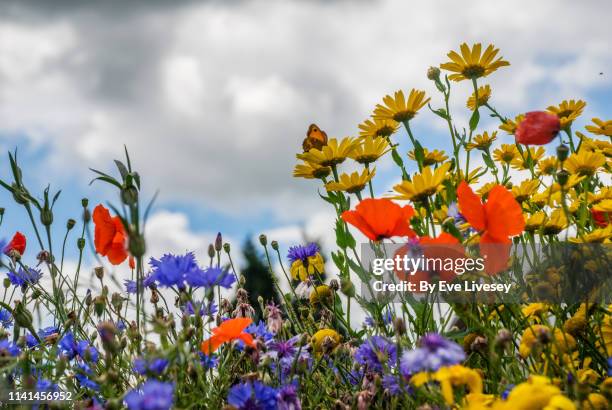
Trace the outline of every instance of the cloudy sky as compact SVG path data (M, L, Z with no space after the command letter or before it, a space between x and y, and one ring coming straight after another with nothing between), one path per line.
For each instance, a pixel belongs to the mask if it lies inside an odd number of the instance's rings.
M403 1L399 0L361 1L106 1L100 2L4 0L0 5L0 151L17 148L31 189L40 192L48 182L63 191L56 217L60 220L77 215L82 195L95 202L109 199L111 192L99 185L89 186L89 167L112 171L112 159L120 157L125 143L143 179L146 197L160 189L159 201L148 226L150 252L202 250L218 230L238 243L247 235L265 232L289 245L299 241L302 227L311 235L330 237L330 211L316 195L317 186L310 181L292 179L291 172L308 124L315 121L331 136L356 135L358 123L365 119L384 94L414 87L428 90L434 106L440 106L440 97L425 76L426 67L444 62L446 53L463 42L493 42L511 64L486 80L494 89L493 104L508 116L548 106L569 98L585 98L589 103L580 128L593 117L611 118L612 60L608 19L612 9L610 1ZM414 122L417 136L427 147L444 148L450 144L442 126L431 113L424 112ZM27 223L21 210L9 205L10 198L2 191L0 205L9 208L0 235L4 238ZM456 86L454 110L457 120L466 121L465 100L469 85ZM380 194L399 176L383 163L380 167ZM0 160L0 178L9 179L8 160ZM404 135L397 134L408 151ZM493 130L493 122L483 124Z

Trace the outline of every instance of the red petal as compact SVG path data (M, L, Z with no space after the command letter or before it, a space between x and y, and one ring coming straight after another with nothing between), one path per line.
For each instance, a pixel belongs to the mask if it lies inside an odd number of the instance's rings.
M481 200L473 191L465 181L462 181L457 189L458 205L461 213L474 229L481 231L486 228L487 224L484 207Z

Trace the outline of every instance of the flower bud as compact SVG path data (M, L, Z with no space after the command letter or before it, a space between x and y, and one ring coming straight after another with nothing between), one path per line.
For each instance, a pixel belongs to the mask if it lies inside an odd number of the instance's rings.
M142 235L134 234L135 235L130 235L129 240L129 250L131 255L137 258L144 256L146 249L145 239Z
M341 290L343 294L349 297L354 297L355 295L355 289L354 285L349 278L342 278L341 281Z
M278 251L279 247L278 241L274 240L271 242L271 246L273 250Z
M32 325L33 318L31 313L27 309L21 301L15 301L15 307L13 310L13 315L16 323L23 328L30 329Z
M76 226L76 221L73 219L68 219L66 226L68 231L69 231L74 228L75 224Z
M117 311L121 311L123 303L123 298L120 293L116 292L114 292L111 297L111 303L115 310Z
M556 150L557 152L557 157L561 162L566 160L569 154L569 149L567 145L563 144L562 144L558 146Z
M8 277L3 279L3 285L5 289L7 289L11 286L11 282L9 278Z
M12 184L13 193L13 197L16 203L23 205L27 204L29 201L29 194L27 190L23 187L20 186L16 184Z
M99 267L95 267L94 270L95 275L98 279L102 280L104 276L104 268L101 266L97 266Z
M396 317L393 321L394 331L395 329L395 334L398 336L402 336L406 334L406 325L404 321L401 317Z
M428 68L427 73L427 78L433 81L439 81L440 74L440 70L438 67L432 66Z
M105 298L101 296L97 296L93 301L94 305L94 310L97 316L101 317L104 312L106 304Z
M224 251L228 254L230 253L231 249L230 244L228 243L224 243L223 246Z
M213 244L209 244L208 249L208 254L209 258L213 258L215 255L215 249Z
M5 208L1 207L0 208L0 217L1 217L3 216L5 212Z
M40 212L40 220L42 225L45 226L50 226L53 222L54 217L53 214L52 210L48 207L47 203Z
M84 248L86 243L84 238L79 238L77 241L77 246L80 251L82 251Z
M41 292L40 290L35 288L32 292L32 299L36 300L37 299L41 296Z
M560 185L563 186L566 184L569 178L569 173L565 170L560 170L557 174L557 180Z
M222 234L219 232L216 237L215 242L215 250L218 252L220 252L222 248L223 245Z
M266 235L262 234L259 237L259 241L261 245L265 247L267 244L267 239Z
M81 203L83 208L87 208L88 204L88 198L82 198Z
M136 187L132 185L122 188L121 193L121 198L124 204L128 205L128 206L136 204L138 201L138 191Z
M340 289L340 285L337 279L332 279L330 282L330 286L329 284L330 289L336 292Z

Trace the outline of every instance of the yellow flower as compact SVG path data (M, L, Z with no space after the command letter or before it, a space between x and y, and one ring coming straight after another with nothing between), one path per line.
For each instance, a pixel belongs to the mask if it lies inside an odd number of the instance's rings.
M571 125L573 121L581 115L586 105L586 102L579 100L572 100L567 101L567 100L562 101L558 106L548 106L547 111L554 114L559 118L561 127L562 129L567 127Z
M558 168L558 162L557 158L553 157L548 157L538 161L537 166L539 176L540 175L554 175Z
M542 233L546 235L555 235L559 233L568 227L569 223L564 210L561 208L559 208L554 210L551 214L546 220L543 227Z
M585 179L585 176L580 176L575 174L571 174L565 184L564 183L563 188L566 192L577 185L583 180ZM561 185L557 182L555 182L550 188L552 193L558 192L561 191Z
M313 306L317 305L322 302L325 305L331 305L333 298L333 293L331 289L328 285L319 285L313 289L309 297L310 302Z
M471 111L474 111L478 105L478 107L486 104L491 96L491 89L489 85L485 85L478 88L478 103L476 107L476 97L474 92L468 99L466 105Z
M387 137L391 135L397 131L399 127L399 123L392 119L381 119L373 118L372 120L368 119L357 126L360 130L360 137Z
M430 151L426 148L423 149L424 157L423 162L423 166L428 166L437 164L446 161L448 158L444 151L440 151L436 149ZM408 157L413 160L416 160L415 152L413 150L408 153Z
M471 142L467 144L467 150L478 149L484 151L489 148L496 139L497 132L495 131L490 135L486 131L481 134L476 135Z
M314 275L317 273L322 274L324 271L324 262L322 257L318 252L314 255L308 257L305 262L301 259L298 259L293 262L290 267L290 272L293 279L296 280L306 281L309 277Z
M612 305L609 305L607 314L603 318L600 328L600 332L602 336L603 340L603 354L607 357L612 357ZM612 388L612 383L610 387Z
M523 157L519 156L513 160L511 164L512 168L519 170L525 170L530 169L528 161L530 157L534 166L545 154L545 149L541 146L536 148L534 147L530 147L523 152Z
M442 394L446 403L450 405L454 403L453 386L467 386L471 394L481 394L483 387L481 376L476 370L459 365L454 365L447 367L443 367L433 374L433 379L439 382Z
M598 118L592 118L592 120L595 125L587 125L585 128L593 134L598 135L602 135L612 137L612 120L608 120L604 121Z
M594 195L591 199L591 204L595 204L601 201L608 199L612 199L612 187L602 187L598 193Z
M536 178L535 180L528 180L522 181L520 185L516 186L516 185L512 187L512 192L517 202L522 203L535 193L536 193L538 187L540 183Z
M568 398L562 395L556 395L550 400L548 404L543 410L575 410L576 408L575 404Z
M525 114L521 114L516 116L514 120L508 119L502 123L499 127L501 130L505 131L509 134L514 135L514 134L519 123L525 118Z
M313 347L315 352L320 353L327 353L331 351L337 347L341 341L341 336L333 329L326 328L318 331L313 335L311 339L311 343Z
M552 352L556 354L563 354L576 348L576 340L569 334L564 332L560 329L556 328L553 330L543 325L536 324L526 328L522 336L519 348L519 352L522 357L528 357L532 352L534 347L551 336L552 336L552 340L550 342Z
M546 215L542 210L533 214L526 220L525 225L525 231L529 232L533 232L539 230L544 224L546 219Z
M487 195L494 186L499 185L495 182L488 182L483 185L476 191L479 196L484 197Z
M610 243L610 239L612 238L612 224L611 224L604 228L596 229L589 233L585 234L580 237L570 238L569 240L574 243Z
M475 393L470 393L465 396L460 410L487 410L492 408L492 406L498 402L497 398L493 395L489 394Z
M602 154L607 157L612 157L612 144L611 142L598 139L589 138L577 131L575 134L580 138L581 142L579 146L581 151L583 149L594 152L598 152Z
M503 144L498 148L493 151L493 156L496 161L508 164L512 163L515 159L519 157L519 153L517 147L513 144Z
M325 186L327 191L344 191L350 193L356 193L362 191L366 185L375 175L375 168L371 172L367 169L364 169L360 175L359 172L354 172L350 174L344 173L339 176L339 182L334 181L328 182Z
M299 177L307 179L318 179L323 178L327 176L331 173L331 168L326 166L321 166L317 164L308 162L304 162L303 164L297 164L294 169L293 174L294 177Z
M581 149L579 152L573 154L568 157L564 164L565 169L572 174L575 174L587 176L592 176L599 168L604 166L606 160L604 155L600 153Z
M448 171L451 165L450 163L445 163L432 172L431 167L425 167L421 173L413 176L412 181L402 181L401 183L394 186L394 191L400 195L395 196L394 199L410 200L414 202L420 202L435 194L443 189L443 182L447 176Z
M383 103L386 105L377 104L372 118L384 120L393 120L399 122L403 122L411 120L416 115L418 111L430 101L430 98L425 99L425 91L423 91L412 89L407 100L406 99L402 90L396 91L393 98L389 94L383 98Z
M364 164L368 164L374 162L388 152L389 148L389 141L385 138L368 136L361 138L360 144L355 146L354 150L350 153L349 157L359 163Z
M482 54L482 47L480 43L473 45L471 49L465 42L460 47L461 55L454 51L450 51L447 55L451 61L440 65L440 68L456 73L450 75L449 79L453 81L459 81L467 79L474 79L486 76L503 66L511 65L501 57L496 60L494 60L499 51L491 43Z
M532 320L539 321L539 317L543 315L549 311L549 306L544 303L532 303L520 309L525 317Z
M547 405L551 404L553 398L558 397L563 397L559 388L551 383L547 377L541 376L530 376L527 381L518 385L512 389L507 398L504 409L521 410L538 410L545 409Z
M574 314L570 318L566 320L563 326L563 330L573 335L576 335L584 330L586 326L587 322L587 312L588 314L587 304L582 303Z
M593 209L597 211L606 212L612 212L612 199L604 199L593 206Z
M608 402L605 396L601 394L597 393L590 393L587 397L582 403L582 407L585 410L605 410L609 409Z
M357 145L358 143L355 139L347 137L338 142L338 140L334 138L329 140L328 143L319 150L315 148L310 149L308 152L301 154L296 154L297 158L312 163L322 166L331 166L339 164L345 161L346 158L350 155Z

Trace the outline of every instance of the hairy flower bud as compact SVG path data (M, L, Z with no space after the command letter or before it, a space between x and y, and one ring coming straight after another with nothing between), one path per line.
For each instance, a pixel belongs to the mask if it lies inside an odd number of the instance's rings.
M84 249L86 242L84 238L79 238L77 241L77 246L80 251L82 251Z
M76 226L76 221L73 219L68 219L66 226L68 231L69 231L74 228L75 224Z
M82 198L81 203L83 208L87 208L88 204L88 198Z
M267 239L266 235L262 234L259 237L259 241L262 246L266 246L267 244Z
M104 275L104 268L101 266L99 266L94 268L94 273L97 278L101 280L103 279Z
M214 246L216 251L219 252L222 250L223 242L222 238L222 234L219 232L216 237Z
M440 73L441 73L439 68L434 66L432 66L428 68L427 73L427 78L430 80L435 81L439 81Z
M223 246L224 251L228 254L230 253L231 249L230 244L228 243L224 243Z
M271 246L273 250L278 251L279 247L278 241L274 240L271 242Z
M132 185L131 185L121 189L121 198L124 204L128 205L128 206L136 204L138 201L138 191L136 187Z
M213 258L215 255L215 249L213 244L209 244L207 252L209 257L209 258Z

